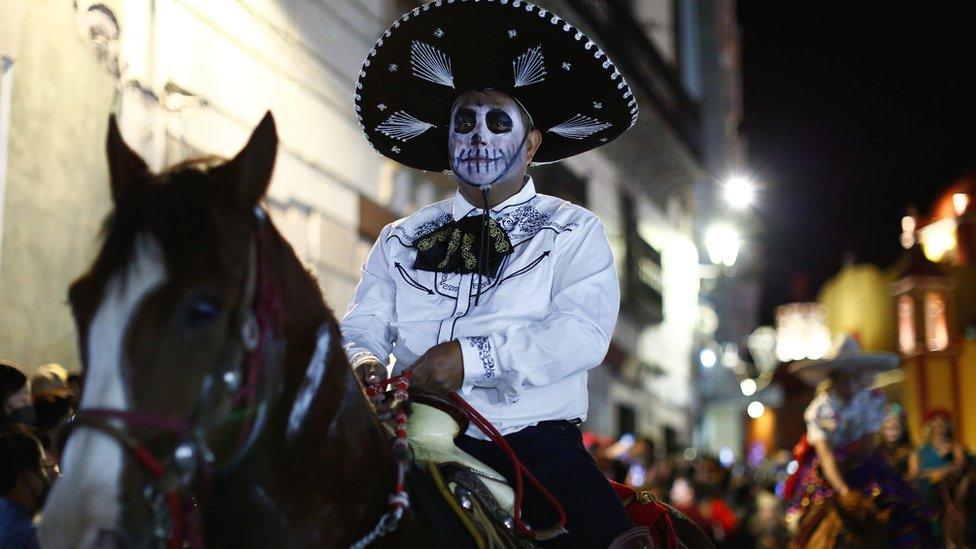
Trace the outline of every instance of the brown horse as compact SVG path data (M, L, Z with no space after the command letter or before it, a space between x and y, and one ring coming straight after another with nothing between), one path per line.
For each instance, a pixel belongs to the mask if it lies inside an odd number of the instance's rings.
M114 210L107 223L103 246L90 270L72 285L69 295L78 330L86 378L80 405L82 411L64 450L63 476L54 487L43 512L42 541L49 547L87 547L108 544L141 547L166 541L179 521L187 533L199 522L208 547L347 546L371 530L384 513L394 482L391 449L343 354L335 317L324 303L319 287L258 205L269 184L277 149L277 137L270 113L259 125L242 151L228 163L186 162L155 176L122 139L113 117L109 124L108 152ZM408 516L391 539L410 534L415 526ZM151 455L162 470L155 476L138 456ZM175 505L163 495L175 492L184 501ZM191 493L200 502L196 514L187 500Z
M392 449L341 349L338 326L317 285L259 205L270 181L277 149L274 121L267 115L242 151L229 162L210 160L183 163L156 175L124 142L113 118L109 122L108 153L114 210L106 224L104 244L89 271L72 285L69 294L86 375L79 409L63 455L64 474L55 484L43 512L40 536L45 546L62 548L171 546L252 547L346 547L372 532L388 509L387 500L394 488L394 459ZM409 511L395 530L379 539L379 545L437 546L436 537ZM674 515L676 529L691 547L707 546L704 536L689 520Z

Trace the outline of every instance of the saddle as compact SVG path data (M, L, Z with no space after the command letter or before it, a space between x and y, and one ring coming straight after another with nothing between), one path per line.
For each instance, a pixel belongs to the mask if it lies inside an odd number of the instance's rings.
M519 548L536 546L532 541L516 533L513 518L515 493L501 474L454 445L454 439L469 426L469 421L464 412L451 401L438 396L422 393L411 393L411 411L408 421L409 440L414 462L414 488L423 483L428 498L437 500L441 505L424 505L419 511L435 523L445 523L444 515L452 515L464 528L460 534L455 527L440 529L441 536L455 538L442 540L445 546L471 546L479 548ZM418 483L419 470L423 472L424 479Z
M439 464L455 463L469 470L478 476L500 507L510 513L514 510L515 493L501 474L456 446L453 441L459 434L467 430L469 422L463 411L452 402L442 397L421 393L411 393L412 409L408 422L409 441L415 460L428 461Z

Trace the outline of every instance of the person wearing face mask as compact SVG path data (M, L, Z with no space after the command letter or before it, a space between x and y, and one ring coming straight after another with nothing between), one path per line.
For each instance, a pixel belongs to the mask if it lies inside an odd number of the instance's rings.
M556 162L610 142L635 123L638 109L631 90L604 51L558 15L521 0L490 2L435 1L404 14L377 42L364 61L355 91L355 109L365 136L376 151L410 168L453 174L458 188L453 198L427 206L385 227L371 250L341 327L348 358L367 384L385 379L390 355L396 358L396 372L412 369L412 388L440 394L459 393L505 437L523 463L559 501L566 512L568 533L544 543L584 547L639 546L651 538L646 529L635 530L619 500L583 446L578 426L587 416L587 371L603 362L616 323L620 294L613 258L601 220L582 207L537 192L527 169L533 162ZM455 442L459 447L511 478L509 460L473 426ZM527 488L523 516L538 530L553 526L557 515L541 494Z
M44 453L40 443L26 426L14 424L0 427L0 549L33 549L39 547L33 517L41 508L49 487L49 477L44 465Z
M11 423L21 423L32 426L36 421L32 400L30 384L21 367L15 363L0 359L0 411L0 425L5 425Z

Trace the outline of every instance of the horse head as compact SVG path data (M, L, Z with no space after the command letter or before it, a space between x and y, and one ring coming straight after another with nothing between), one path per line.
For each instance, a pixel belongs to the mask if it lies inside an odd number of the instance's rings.
M268 113L238 155L225 163L215 159L185 162L156 175L124 141L113 116L110 120L107 147L113 210L107 221L102 247L90 269L70 286L69 299L77 329L85 376L79 412L63 453L63 475L53 488L43 512L42 541L49 547L86 547L116 544L146 546L159 536L159 512L180 512L171 497L207 468L233 457L261 419L255 403L261 382L253 368L273 367L280 320L269 308L263 318L255 318L256 309L274 307L274 296L261 295L261 276L271 269L262 260L261 235L279 239L258 207L271 179L278 143L274 120Z

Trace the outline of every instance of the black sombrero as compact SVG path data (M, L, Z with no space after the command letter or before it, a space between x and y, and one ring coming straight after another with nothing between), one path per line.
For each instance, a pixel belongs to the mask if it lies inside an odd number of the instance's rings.
M459 95L470 90L494 89L510 95L522 104L543 136L543 143L534 160L539 163L553 162L590 150L616 138L637 121L638 106L629 86L603 51L583 33L557 15L523 0L437 0L404 14L380 38L365 60L356 86L355 107L360 124L369 142L378 152L407 166L430 171L449 171L447 144L451 107Z

